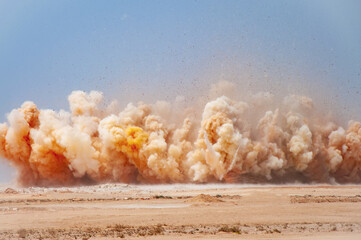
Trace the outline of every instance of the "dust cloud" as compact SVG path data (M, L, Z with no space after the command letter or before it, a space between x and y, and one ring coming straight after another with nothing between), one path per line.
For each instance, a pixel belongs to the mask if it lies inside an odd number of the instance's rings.
M41 110L32 102L26 102L18 109L12 110L7 116L7 123L0 124L0 157L8 160L18 171L18 182L24 186L58 186L110 182L143 183L194 183L217 182L236 183L240 182L265 183L318 182L361 183L361 122L350 121L347 127L340 126L326 114L316 109L313 100L307 96L289 95L281 98L268 92L262 92L250 95L241 100L233 98L231 92L235 85L230 82L222 81L211 86L207 100L201 97L190 104L186 97L179 96L170 101L157 101L153 103L129 103L122 110L116 101L105 104L102 92L92 91L87 93L82 91L74 91L69 95L70 112L65 111Z

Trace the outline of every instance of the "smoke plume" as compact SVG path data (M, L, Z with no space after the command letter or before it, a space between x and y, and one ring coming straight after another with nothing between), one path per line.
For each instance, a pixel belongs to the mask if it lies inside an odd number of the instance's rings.
M176 183L191 182L259 182L281 183L298 181L303 182L322 182L361 183L361 123L352 120L346 129L316 111L312 99L304 96L290 95L281 100L269 93L255 94L244 100L235 100L221 94L222 89L232 89L232 84L228 82L221 82L212 86L210 95L215 97L206 103L197 102L192 106L186 106L184 97L178 97L172 102L160 101L150 104L140 102L136 104L130 103L122 110L118 110L116 101L105 106L102 93L95 91L88 93L74 90L68 98L71 112L47 110L40 110L33 102L26 102L18 109L12 110L7 116L7 123L0 124L0 156L10 161L18 170L18 180L23 185L68 185L107 182Z

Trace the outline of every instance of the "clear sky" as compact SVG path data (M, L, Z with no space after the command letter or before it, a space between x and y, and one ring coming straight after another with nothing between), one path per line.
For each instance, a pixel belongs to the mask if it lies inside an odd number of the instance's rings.
M308 91L315 95L320 91L329 91L331 96L327 96L325 100L345 108L349 115L361 119L361 45L361 0L338 0L270 1L266 0L234 1L227 0L219 1L206 0L202 1L124 1L116 0L98 1L90 0L64 1L26 0L20 1L0 0L0 122L6 121L6 114L27 100L33 100L40 108L67 109L66 97L72 90L98 90L117 98L130 95L140 101L143 91L152 96L152 87L165 92L160 98L172 98L175 93L184 94L194 82L220 78L245 78L264 83L265 89L286 88L291 92ZM0 160L0 182L11 181L14 171ZM293 88L291 83L297 82L301 89ZM242 84L242 79L234 79L237 83ZM179 88L179 82L184 83L184 88Z

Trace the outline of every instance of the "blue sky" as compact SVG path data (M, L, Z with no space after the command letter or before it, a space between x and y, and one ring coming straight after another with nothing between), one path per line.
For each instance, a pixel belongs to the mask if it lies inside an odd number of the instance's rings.
M308 93L315 96L320 92L330 92L323 96L326 103L339 105L349 116L360 119L361 85L361 2L357 0L251 1L111 1L93 1L89 0L65 1L22 1L0 0L0 122L6 121L6 114L27 100L33 100L40 108L67 109L66 97L73 90L99 90L112 97L130 96L135 100L141 100L145 91L150 98L165 92L159 98L167 99L191 90L195 86L201 87L210 79L230 78L241 85L244 77L263 84L264 89L284 88L291 93ZM9 181L13 172L3 161L0 165L0 181ZM262 77L267 73L267 80Z

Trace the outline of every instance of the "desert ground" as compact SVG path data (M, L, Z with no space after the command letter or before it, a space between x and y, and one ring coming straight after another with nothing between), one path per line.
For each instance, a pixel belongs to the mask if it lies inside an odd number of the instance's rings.
M332 239L361 239L361 186L319 185L287 185L277 186L267 185L211 184L136 185L118 184L106 184L91 186L51 188L21 188L8 185L0 185L0 239L155 239Z

